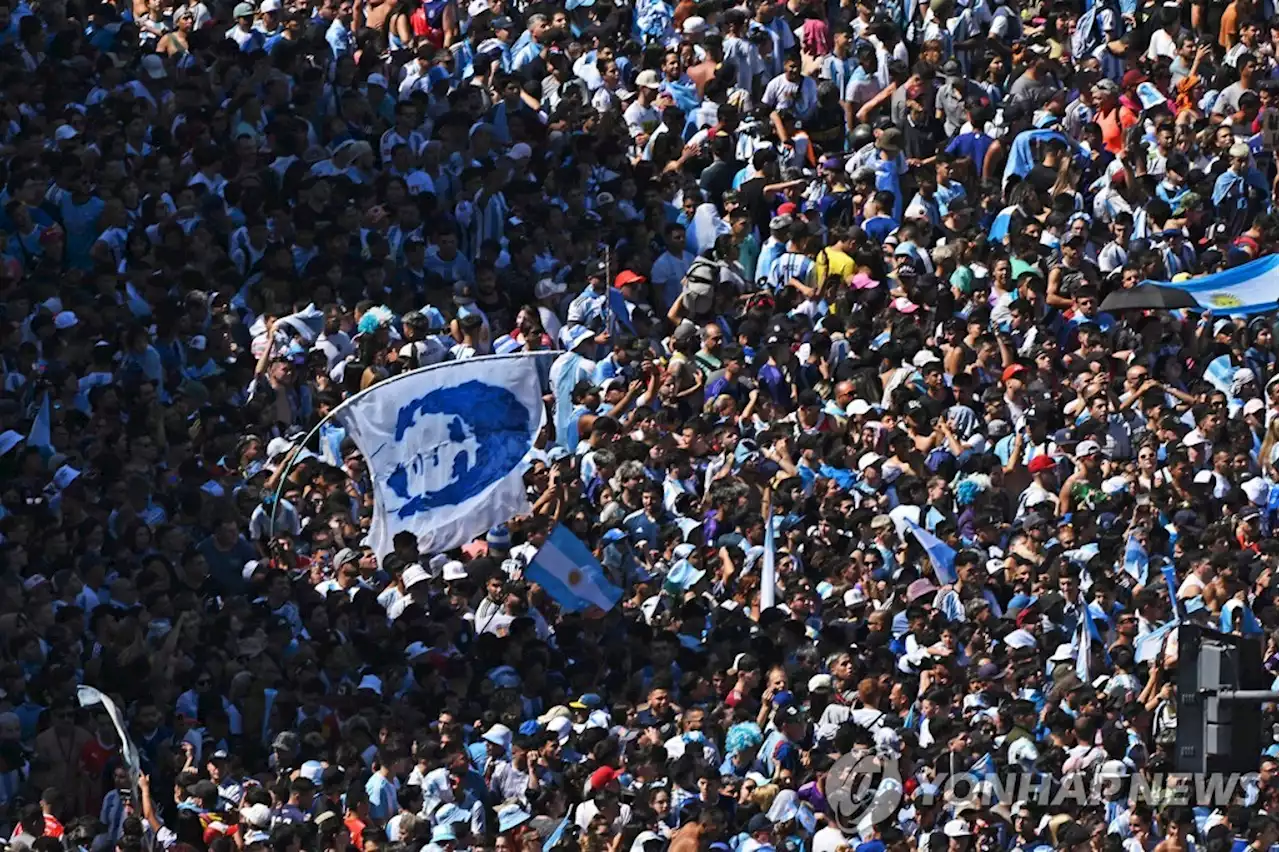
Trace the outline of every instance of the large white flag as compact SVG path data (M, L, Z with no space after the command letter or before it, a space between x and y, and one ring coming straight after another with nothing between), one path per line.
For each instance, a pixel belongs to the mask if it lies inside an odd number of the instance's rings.
M394 536L404 530L416 534L422 552L440 552L466 543L489 528L530 510L522 479L525 458L542 426L545 413L535 359L517 356L466 360L435 365L380 384L355 397L335 415L367 460L374 488L375 512L367 543L381 556L391 551Z

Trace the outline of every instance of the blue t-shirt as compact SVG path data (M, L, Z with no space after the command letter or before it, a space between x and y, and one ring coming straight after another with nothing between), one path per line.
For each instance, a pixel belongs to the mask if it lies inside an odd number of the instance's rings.
M90 252L99 232L97 223L105 203L101 198L91 197L83 204L76 204L69 193L62 198L59 209L66 238L66 251L69 264L76 268L88 270L93 267Z
M883 243L886 237L898 227L898 222L889 216L879 215L863 221L862 230L873 243Z
M370 810L370 815L374 820L383 821L388 820L397 813L399 808L396 788L394 782L388 779L379 773L374 773L366 784L366 792L369 798Z
M980 172L987 152L994 140L990 137L978 132L972 132L956 136L948 145L945 152L954 156L967 158L972 161L976 169Z

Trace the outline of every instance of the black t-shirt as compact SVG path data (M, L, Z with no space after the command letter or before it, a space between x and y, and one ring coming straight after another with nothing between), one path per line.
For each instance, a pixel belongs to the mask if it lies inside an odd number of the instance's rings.
M491 295L486 299L482 293L477 293L476 303L485 314L489 320L492 332L496 335L511 330L514 320L510 301L505 294L496 288Z
M310 205L305 203L297 205L292 212L293 223L296 229L318 231L334 222L336 218L335 212L327 206L317 210Z
M1054 185L1057 181L1058 175L1057 171L1042 164L1038 164L1029 171L1026 179L1038 192L1047 193Z
M936 399L926 393L919 396L919 402L927 414L931 422L935 421L939 417L948 409L955 404L955 400L953 392L948 388L945 392L943 399Z
M733 177L742 169L743 164L736 160L731 161L717 160L709 165L702 173L699 179L699 185L707 194L709 198L715 199L722 198L724 193L732 188Z
M768 235L770 211L764 192L766 184L765 178L757 176L746 181L739 186L739 197L740 201L750 214L752 222L762 235Z
M820 105L805 125L811 141L822 150L832 150L840 141L845 129L845 116L839 102L826 106Z

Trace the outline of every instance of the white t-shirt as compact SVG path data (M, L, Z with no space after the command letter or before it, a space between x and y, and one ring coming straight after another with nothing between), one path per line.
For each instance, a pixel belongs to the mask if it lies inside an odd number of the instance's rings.
M626 109L623 115L629 131L633 137L641 133L652 133L660 121L660 115L654 107L644 105L637 99Z

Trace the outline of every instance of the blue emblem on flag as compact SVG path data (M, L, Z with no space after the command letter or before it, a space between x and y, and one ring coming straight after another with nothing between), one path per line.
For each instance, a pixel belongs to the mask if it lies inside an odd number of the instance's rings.
M483 492L490 484L508 475L530 448L530 420L527 408L506 389L472 380L456 386L437 389L400 407L395 433L396 442L409 442L418 451L398 464L388 479L390 491L405 501L393 510L401 519L408 518L440 506L460 503Z

